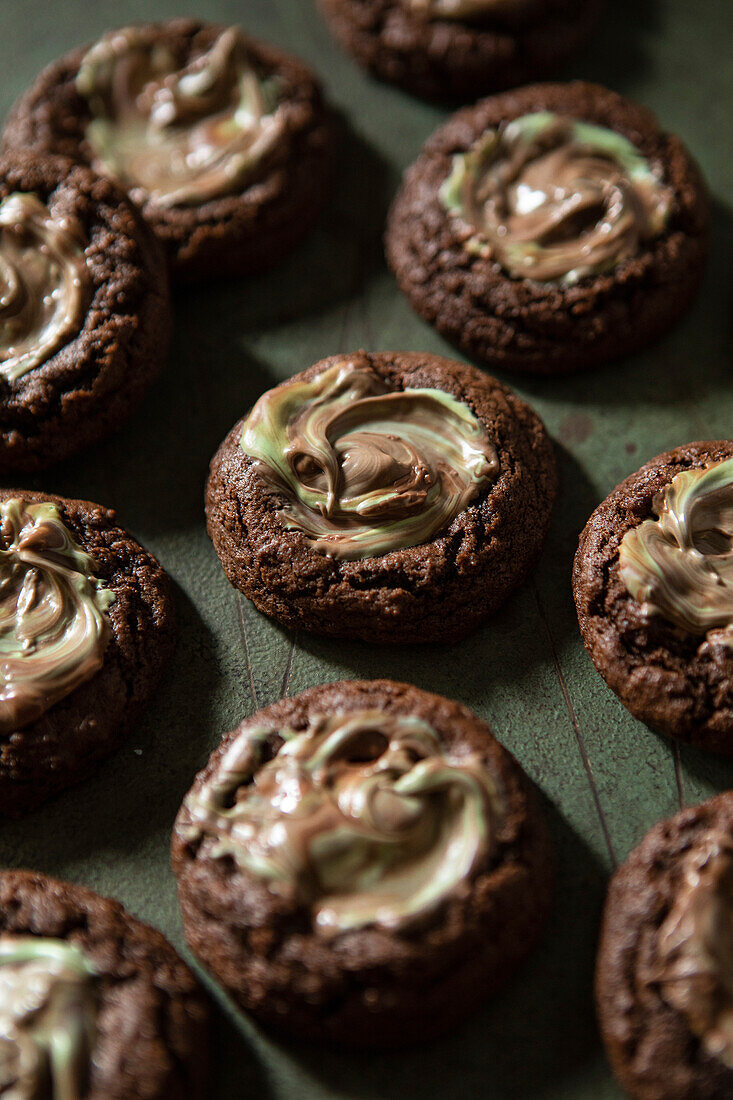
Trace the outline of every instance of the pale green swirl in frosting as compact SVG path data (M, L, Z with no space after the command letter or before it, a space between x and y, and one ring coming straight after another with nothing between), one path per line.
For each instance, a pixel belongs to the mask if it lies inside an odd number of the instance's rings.
M362 559L427 541L450 524L498 473L498 457L486 432L469 407L441 389L390 390L373 370L344 359L308 382L289 381L262 395L245 423L241 439L242 450L258 462L260 473L274 491L286 497L280 515L287 527L303 531L317 552L344 559Z
M550 112L538 112L519 117L496 130L487 130L467 153L454 156L452 169L439 191L443 206L459 223L467 250L497 262L511 278L572 285L583 277L605 273L640 252L641 246L663 232L673 208L674 193L662 180L661 170L651 165L628 139L610 129Z
M699 1037L706 1052L733 1069L733 838L721 830L712 835L688 854L674 905L659 930L657 945L657 966L651 977L659 986L665 1000L685 1017L692 1032Z
M234 741L207 782L186 800L188 840L206 840L211 858L232 857L240 867L265 881L272 892L293 896L311 909L315 929L327 936L372 924L397 929L435 910L490 857L502 812L502 800L496 781L477 754L448 751L432 727L418 717L390 715L379 711L359 711L312 718L304 732L253 727L242 732ZM268 737L275 732L285 741L271 760L266 750Z
M624 534L619 553L621 578L628 591L644 608L647 613L659 615L692 635L707 635L707 640L733 645L733 458L703 468L691 469L678 473L653 502L656 519L647 519Z
M197 55L185 67L166 44L152 42L140 28L130 27L108 33L89 50L79 67L76 88L89 104L92 115L85 137L93 153L93 168L121 183L138 202L151 201L161 206L201 204L251 184L263 161L284 138L287 128L284 108L278 101L277 79L260 77L251 64L241 35L235 27L223 31L206 52Z
M16 380L51 357L79 331L83 320L85 287L89 278L84 253L85 243L79 226L73 219L53 217L46 205L33 193L12 193L0 202L0 374L9 381Z
M0 939L0 1096L5 1100L82 1100L86 1096L90 1062L97 1034L97 999L95 970L82 951L66 941L38 937L1 934Z
M95 562L73 539L54 503L30 504L15 497L0 503L0 734L6 734L32 721L101 668L109 629L106 611L115 599L113 592L94 576Z

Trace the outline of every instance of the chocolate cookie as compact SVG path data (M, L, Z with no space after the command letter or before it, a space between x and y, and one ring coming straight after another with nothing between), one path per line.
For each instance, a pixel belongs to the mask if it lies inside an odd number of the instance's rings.
M277 261L310 228L325 199L332 161L333 127L314 74L299 61L234 29L178 18L167 23L138 25L111 31L92 46L75 51L47 67L15 107L2 135L5 147L60 153L89 164L127 189L165 247L176 278L187 281L254 272Z
M459 111L431 137L415 164L407 172L389 216L386 240L388 261L412 307L466 353L496 368L541 374L560 374L587 368L631 353L654 341L686 311L698 288L707 254L708 200L700 172L678 138L663 133L651 112L598 85L579 83L528 86Z
M380 78L399 85L416 94L432 98L469 100L535 79L557 70L583 43L595 23L601 7L601 0L319 0L320 6L340 43L363 65Z
M574 567L573 587L582 636L597 669L633 714L654 729L699 747L731 755L733 748L733 441L691 443L656 457L624 481L593 513L581 536Z
M733 792L727 792L655 826L612 879L606 905L597 966L596 989L600 1024L609 1059L622 1085L635 1100L728 1100L733 1090Z
M494 612L526 575L538 554L547 530L557 483L551 444L536 413L504 386L472 367L424 353L357 353L323 360L262 396L250 414L232 429L212 461L206 496L208 530L229 580L266 613L291 628L380 642L419 642L460 638Z
M187 967L161 933L131 917L119 903L101 897L87 889L28 871L0 872L0 1090L11 1097L82 1097L86 1100L196 1100L205 1096L207 1010L202 991Z
M385 680L322 685L256 713L225 738L183 802L173 833L173 860L187 940L196 954L248 1013L300 1037L364 1046L389 1046L424 1040L446 1029L499 987L534 944L549 908L551 880L549 839L524 772L479 719L458 704L406 685Z
M0 490L0 816L16 816L44 802L49 796L89 775L97 761L111 752L131 729L156 685L174 638L172 595L168 578L154 558L117 524L114 512L91 503L17 490Z
M86 168L59 157L6 154L0 158L0 473L43 468L103 438L125 421L166 359L171 321L166 263L157 242L121 189Z

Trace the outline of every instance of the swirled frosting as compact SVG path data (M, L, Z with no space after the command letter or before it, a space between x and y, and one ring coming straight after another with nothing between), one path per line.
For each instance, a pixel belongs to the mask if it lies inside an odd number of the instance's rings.
M467 21L493 15L503 15L526 10L535 5L536 0L403 0L403 3L415 13L431 20L440 19Z
M624 534L619 553L621 578L628 591L647 613L659 615L692 635L707 635L707 642L733 643L733 458L703 468L691 469L678 473L652 503L657 519L647 519Z
M105 612L116 597L94 576L95 562L74 540L53 503L31 504L13 497L0 503L0 735L8 733L32 721L101 668L109 627Z
M186 800L191 841L208 838L212 858L232 857L239 866L266 882L272 892L293 896L311 908L315 930L327 935L373 924L396 929L434 910L491 854L502 802L495 780L475 753L456 755L447 750L431 726L417 717L389 715L379 711L361 711L313 718L303 732L254 727L239 734L208 781ZM282 747L268 760L267 739L275 731L283 738Z
M658 967L653 976L665 1000L685 1017L693 1034L698 1035L706 1052L733 1068L733 837L721 831L708 837L703 844L694 848L686 857L681 884L674 904L659 931L657 945Z
M524 115L495 130L487 130L468 152L454 157L452 170L440 189L442 205L465 227L465 248L497 262L511 278L566 284L613 269L617 264L638 254L643 244L664 232L674 201L673 190L662 182L661 170L651 166L632 143L613 130L549 112Z
M9 381L16 380L51 357L79 331L83 320L85 291L88 275L84 254L85 242L79 225L70 218L56 218L36 195L28 193L12 193L0 203L0 374Z
M245 423L241 439L242 450L258 462L260 473L273 490L286 498L280 514L285 526L303 531L314 550L342 559L359 559L426 542L449 524L499 471L496 450L472 410L449 394L437 389L391 390L372 369L345 360L325 370L310 382L290 381L262 395Z
M97 1029L97 1004L95 970L80 949L64 941L32 936L0 935L0 1095L6 1100L82 1100L86 1095L89 1066Z
M76 82L77 89L88 101L93 118L85 131L95 169L119 181L140 202L148 200L162 206L195 205L240 189L251 182L263 160L286 133L284 110L278 103L277 80L261 78L250 63L242 36L235 27L221 32L209 49L184 66L164 42L151 42L139 28L131 27L105 34L88 52L81 63Z

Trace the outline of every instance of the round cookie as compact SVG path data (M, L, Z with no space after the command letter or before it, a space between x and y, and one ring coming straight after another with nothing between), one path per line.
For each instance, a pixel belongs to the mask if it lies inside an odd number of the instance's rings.
M273 264L289 251L312 225L326 197L333 159L333 125L314 74L301 62L232 28L177 18L166 23L136 25L110 32L91 47L78 49L48 66L16 105L3 133L4 146L68 155L116 178L131 194L166 250L175 278L184 281L248 274Z
M155 559L118 525L113 511L92 503L19 490L2 489L0 497L0 816L14 817L43 803L54 793L86 777L100 759L110 754L134 725L158 681L174 642L174 611L170 581Z
M44 468L107 436L129 416L166 359L171 322L166 263L158 244L125 194L115 185L65 158L7 153L0 158L0 380L0 473Z
M3 1084L13 1096L83 1096L87 1100L129 1100L134 1096L150 1100L197 1100L204 1097L207 1054L207 1006L197 981L161 933L130 916L119 903L102 897L87 889L28 871L0 871L0 1063Z
M601 6L600 0L319 0L320 7L333 31L346 50L375 75L427 98L470 100L545 76L558 69L583 43L596 22Z
M536 413L504 386L474 368L425 353L363 352L323 360L263 396L251 414L232 429L213 459L206 492L207 527L228 578L264 612L291 628L380 642L423 642L461 638L494 612L524 578L540 551L548 526L557 483L551 443ZM248 454L243 449L243 431L252 426Z
M695 442L657 456L620 484L592 515L582 533L574 564L573 588L581 632L597 670L635 716L658 731L700 748L733 754L733 662L730 645L733 604L731 594L731 541L733 537L733 488L712 484L714 515L705 502L706 482L696 480L710 466L733 481L733 441ZM703 525L709 522L718 532L712 545ZM718 609L705 608L712 601Z
M185 799L174 826L172 856L186 935L192 949L244 1009L266 1024L304 1038L362 1046L392 1046L425 1040L449 1027L500 986L536 941L550 905L551 856L547 833L525 774L479 719L458 704L407 685L385 680L321 685L258 712L225 737Z
M596 971L596 993L600 1025L609 1060L624 1089L636 1100L722 1100L733 1094L733 974L730 969L733 928L733 793L727 792L656 825L613 877L606 902Z
M488 99L458 112L430 138L416 162L407 172L389 215L386 239L387 259L413 309L467 354L495 368L538 374L561 374L588 368L635 352L661 336L690 306L701 279L708 250L709 201L699 170L678 138L662 132L651 112L598 85L575 83L531 86Z

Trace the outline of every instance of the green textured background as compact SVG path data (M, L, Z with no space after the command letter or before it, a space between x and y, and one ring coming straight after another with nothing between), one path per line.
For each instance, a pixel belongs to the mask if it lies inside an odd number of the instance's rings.
M306 58L319 70L345 124L335 194L320 228L282 266L258 279L183 293L176 300L176 329L168 366L137 415L110 442L26 484L34 488L98 500L117 509L120 520L157 555L177 583L181 638L172 665L140 729L96 777L25 821L0 830L0 865L31 867L84 883L122 900L134 914L160 927L179 948L183 943L167 853L170 826L183 793L221 735L245 715L287 693L336 678L391 676L457 698L485 717L542 790L557 849L557 898L543 943L504 992L459 1032L425 1050L371 1057L275 1044L234 1013L220 994L212 1097L376 1097L606 1098L620 1096L605 1065L594 1022L591 989L594 944L606 877L655 820L733 784L733 766L663 741L632 719L596 675L579 638L570 595L570 566L579 531L595 504L625 475L666 447L695 439L731 436L730 332L733 169L731 33L733 6L723 0L615 0L591 47L568 74L601 81L650 105L696 154L711 185L715 207L712 263L698 304L680 326L652 351L584 378L510 383L539 410L558 445L562 493L548 544L535 575L488 626L459 646L393 650L289 635L262 617L228 585L204 531L202 495L208 460L229 427L263 390L323 356L356 348L451 351L404 303L382 261L380 239L386 208L403 169L446 113L369 79L334 45L309 0L124 0L92 4L84 0L4 0L0 6L1 109L4 113L41 67L64 51L122 22L187 14L239 24Z

